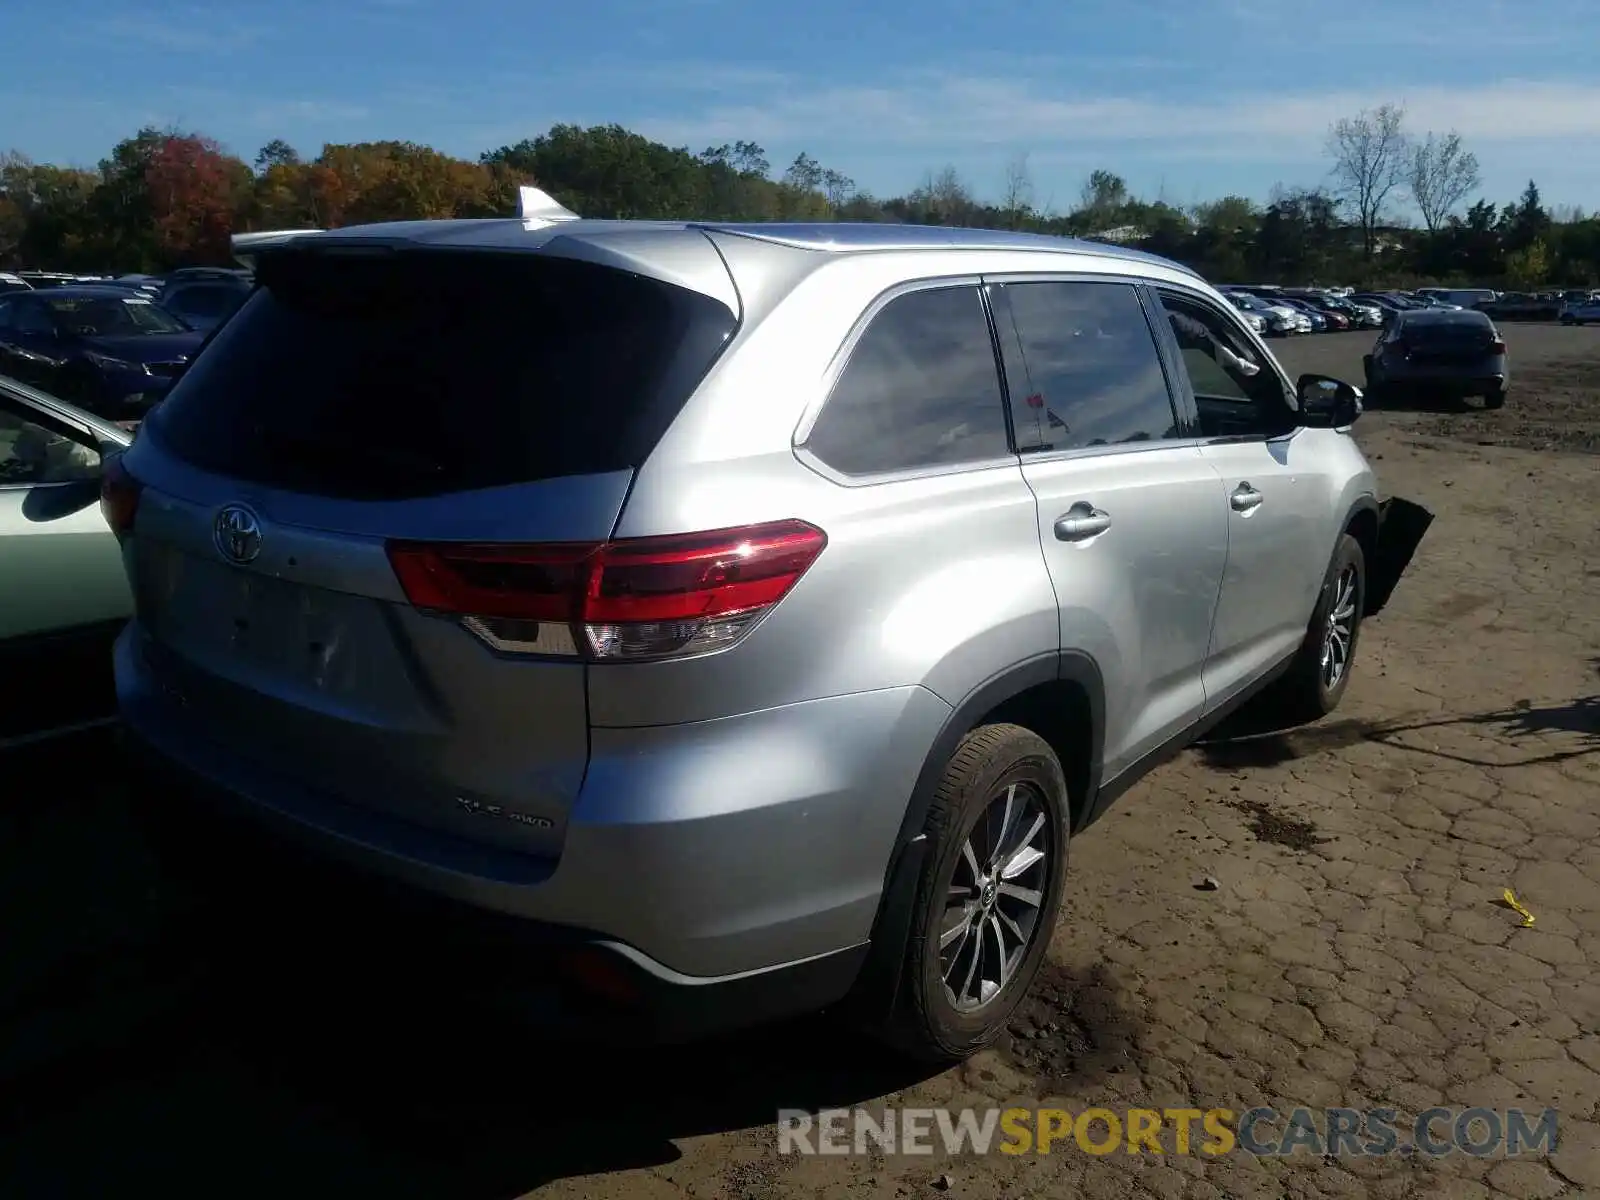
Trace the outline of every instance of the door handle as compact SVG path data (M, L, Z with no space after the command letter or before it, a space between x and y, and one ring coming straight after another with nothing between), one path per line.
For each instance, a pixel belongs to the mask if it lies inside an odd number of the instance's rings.
M1230 495L1229 500L1231 508L1236 512L1249 513L1262 504L1264 500L1263 495L1246 482L1241 482Z
M1055 521L1053 529L1057 539L1072 542L1085 541L1105 532L1111 525L1111 515L1086 502L1078 502Z

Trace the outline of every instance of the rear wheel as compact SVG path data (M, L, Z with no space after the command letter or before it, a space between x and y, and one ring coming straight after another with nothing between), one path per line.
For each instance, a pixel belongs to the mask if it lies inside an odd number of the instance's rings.
M1484 407L1491 410L1503 408L1506 397L1504 388L1494 388L1484 395Z
M1363 372L1364 380L1363 399L1366 407L1378 407L1385 396L1386 385L1374 378L1373 363L1373 358L1370 354L1363 357Z
M949 762L934 799L925 829L930 845L917 890L904 960L900 1004L881 1033L896 1049L923 1061L948 1062L966 1058L997 1038L1038 971L1056 920L1064 881L1069 821L1068 793L1061 765L1050 745L1031 731L1009 723L977 728L965 738Z
M1358 540L1346 533L1340 539L1324 581L1319 600L1298 654L1275 691L1274 699L1292 720L1316 720L1332 712L1338 705L1348 684L1358 638L1365 597L1366 574L1364 554Z

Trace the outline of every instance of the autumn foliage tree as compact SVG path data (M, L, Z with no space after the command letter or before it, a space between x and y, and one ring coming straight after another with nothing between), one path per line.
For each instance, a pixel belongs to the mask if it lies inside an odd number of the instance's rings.
M155 254L161 262L175 264L227 261L235 217L252 187L252 174L242 162L224 152L212 139L194 135L165 136L150 152L142 174L155 238Z

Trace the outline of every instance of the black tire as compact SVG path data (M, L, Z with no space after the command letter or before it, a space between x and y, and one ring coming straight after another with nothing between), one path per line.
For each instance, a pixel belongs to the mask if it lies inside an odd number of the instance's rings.
M918 1061L945 1064L965 1059L997 1039L1037 973L1055 925L1064 883L1069 824L1068 792L1060 763L1052 748L1032 731L1009 723L982 726L968 734L951 757L932 803L925 828L929 844L913 903L910 929L902 964L899 1001L887 1022L875 1031L895 1049ZM968 1012L958 1008L945 984L940 934L959 923L950 922L952 889L965 883L996 823L995 809L1003 813L1007 795L1028 806L1010 837L1042 815L1035 837L1017 848L1042 849L1044 856L1008 880L1011 885L1040 893L1040 904L1031 914L1025 901L997 893L998 872L990 885L963 902L997 914L993 929L1010 916L1013 928L1025 927L1026 940L1009 954L1019 956L999 989ZM951 944L957 970L975 945L969 934ZM971 861L962 851L970 837L975 843Z
M1346 532L1340 539L1325 577L1304 641L1293 663L1271 695L1278 711L1294 721L1314 721L1335 711L1348 685L1358 643L1366 591L1366 563L1360 543ZM1335 602L1345 597L1354 605L1350 616L1342 622L1347 633L1342 667L1331 684L1324 668L1324 647ZM1341 586L1348 572L1353 572L1350 582L1351 593L1347 595Z
M1364 388L1367 393L1371 393L1374 389L1373 376L1372 377L1373 356L1369 354L1364 356L1362 361L1363 369Z
M1506 400L1506 394L1504 388L1496 388L1485 394L1483 401L1485 409L1494 410L1503 408Z

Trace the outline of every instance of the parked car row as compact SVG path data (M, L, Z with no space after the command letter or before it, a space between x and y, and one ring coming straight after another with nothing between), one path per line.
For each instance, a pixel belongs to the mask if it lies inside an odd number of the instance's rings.
M1497 292L1491 289L1430 287L1407 291L1358 292L1348 288L1322 288L1223 284L1220 290L1246 315L1247 322L1266 337L1387 327L1398 315L1419 311L1477 310L1496 320L1559 320L1566 325L1600 324L1600 291L1582 289L1543 293Z
M0 373L40 388L104 418L120 422L136 422L161 400L209 334L240 307L254 286L250 272L231 269L195 268L177 270L161 278L134 275L88 281L79 278L19 279L23 286L0 291Z
M1269 285L1224 285L1219 289L1231 303L1253 321L1257 331L1266 336L1288 336L1311 333L1338 332L1381 327L1382 311L1358 297L1345 294L1342 289L1294 288Z
M1582 325L1590 323L1600 323L1600 292L1592 293L1569 293L1564 299L1559 315L1559 319L1563 325Z

